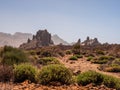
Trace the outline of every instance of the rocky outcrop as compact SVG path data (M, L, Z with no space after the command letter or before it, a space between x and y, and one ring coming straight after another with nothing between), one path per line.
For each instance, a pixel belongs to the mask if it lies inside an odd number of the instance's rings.
M83 43L82 41L82 45L83 45L89 46L100 45L100 43L97 38L91 39L88 37L87 38Z
M27 49L31 49L40 47L44 46L48 46L53 45L53 41L51 39L51 35L46 29L44 30L39 30L36 34L35 36L34 34L32 40L28 39L28 42L21 45L20 44L20 48Z

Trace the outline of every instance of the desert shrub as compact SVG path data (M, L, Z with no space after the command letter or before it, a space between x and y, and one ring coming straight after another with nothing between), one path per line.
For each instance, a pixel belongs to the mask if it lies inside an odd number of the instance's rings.
M13 79L13 68L10 66L8 66L0 65L0 82L5 82L14 80Z
M78 58L83 58L83 56L78 54L74 55Z
M109 61L107 60L93 60L90 62L94 63L99 64L105 64Z
M68 70L70 69L68 69L62 65L59 65L55 64L57 65L52 65L44 66L40 72L39 77L41 85L42 84L49 84L51 82L60 82L62 84L70 84L71 83L72 75L72 73Z
M101 56L96 60L92 60L93 63L102 64L106 64L108 61L113 60L114 60L114 57L110 56Z
M66 50L65 54L66 53L68 55L72 54L72 51L70 50Z
M64 57L65 55L63 51L59 51L58 54L59 56Z
M96 54L101 55L105 55L104 51L100 50L98 50L97 49Z
M63 50L56 46L51 46L47 47L42 47L41 49L37 50L38 53L40 57L55 57L62 56L63 57L65 55Z
M27 62L28 60L26 55L22 50L15 48L14 48L10 46L5 46L2 52L1 51L1 56L2 58L1 63L9 65L18 64L23 62Z
M75 56L72 56L68 59L71 60L77 60L79 59Z
M116 65L120 65L120 58L116 58L112 63L113 65L111 66Z
M42 58L38 60L37 61L38 64L46 65L53 64L60 64L60 63L56 58L52 57L45 57L43 58Z
M96 56L92 53L86 53L85 56L88 57L94 57Z
M120 80L119 79L112 76L104 75L103 84L107 86L107 87L114 88L118 90L120 90Z
M26 80L30 80L32 82L36 82L37 69L33 66L29 64L25 63L25 64L16 65L14 71L14 82L22 82Z
M105 71L110 72L120 72L120 66L116 65L116 66L107 67L106 66Z
M77 76L77 83L80 85L86 85L92 83L94 83L96 85L103 84L110 88L113 88L117 90L120 90L120 79L117 78L112 76L101 74L97 72L93 71L86 71L88 72L84 72Z
M53 54L49 51L43 51L42 53L41 51L41 56L47 57L51 57L52 55Z
M89 61L93 60L93 57L91 56L90 55L87 59L87 61Z
M30 50L29 53L31 55L36 55L37 54L36 51L32 50Z
M98 84L102 83L103 79L103 76L101 74L94 71L86 71L88 72L84 72L79 75L78 75L77 79L77 83L80 85L86 85L91 83Z

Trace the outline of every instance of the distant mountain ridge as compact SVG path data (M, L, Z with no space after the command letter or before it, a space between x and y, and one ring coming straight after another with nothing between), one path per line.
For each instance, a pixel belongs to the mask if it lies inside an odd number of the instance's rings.
M12 35L12 34L0 32L0 46L9 45L15 47L20 47L18 46L24 42L26 42L28 39L29 37L31 39L32 38L32 34L28 33L26 33L16 32L16 33Z
M52 36L52 40L53 40L55 45L61 44L61 43L65 45L69 45L70 44L59 37L59 36L55 34L55 35Z
M22 44L27 42L28 38L31 39L32 39L33 35L34 34L28 33L16 32L16 33L12 35L12 34L0 32L0 47L4 46L5 45L9 45L14 47L18 47ZM55 45L62 43L63 45L67 45L70 43L68 43L62 39L57 35L54 35L51 37Z

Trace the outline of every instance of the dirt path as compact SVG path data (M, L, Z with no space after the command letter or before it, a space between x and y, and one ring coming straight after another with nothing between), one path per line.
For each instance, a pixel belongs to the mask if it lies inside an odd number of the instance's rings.
M64 57L59 59L61 63L65 64L66 67L69 68L74 72L80 71L83 72L90 70L95 70L93 71L99 72L103 74L111 75L116 77L119 78L120 78L120 73L113 73L101 71L98 69L99 65L100 64L94 64L89 61L86 60L86 58L81 58L76 61L69 60L70 55L68 55Z

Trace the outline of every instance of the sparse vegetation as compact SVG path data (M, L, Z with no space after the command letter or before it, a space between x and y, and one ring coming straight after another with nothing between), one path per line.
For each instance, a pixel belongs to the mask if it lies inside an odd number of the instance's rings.
M63 65L59 65L55 64L57 65L50 65L43 67L41 71L40 72L39 77L41 85L42 84L49 84L51 82L60 82L62 84L70 84L71 82L72 77L72 73L65 67Z
M60 64L60 63L56 58L52 57L45 57L43 58L42 58L38 60L37 61L38 64L46 65L53 64Z
M65 54L66 53L68 55L72 54L72 51L70 50L66 50Z
M90 55L87 59L87 61L89 61L93 60L93 57L91 56Z
M79 59L75 56L72 56L68 59L71 60L77 60Z
M111 60L114 60L114 57L110 56L101 56L97 59L92 60L92 63L103 64L105 64Z
M78 58L83 58L83 56L78 54L74 55Z

